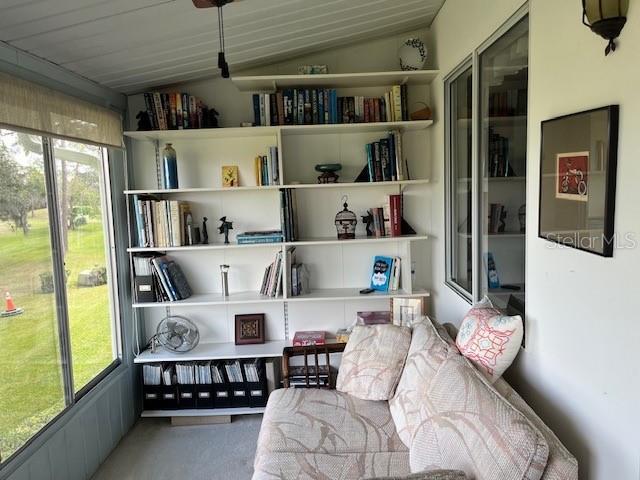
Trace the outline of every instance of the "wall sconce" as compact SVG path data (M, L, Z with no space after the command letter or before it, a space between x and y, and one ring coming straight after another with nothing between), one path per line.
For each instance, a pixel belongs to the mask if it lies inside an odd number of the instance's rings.
M595 33L609 41L605 51L605 56L617 49L614 41L620 34L627 20L626 16L628 11L629 0L582 0L583 8L583 24L589 27Z

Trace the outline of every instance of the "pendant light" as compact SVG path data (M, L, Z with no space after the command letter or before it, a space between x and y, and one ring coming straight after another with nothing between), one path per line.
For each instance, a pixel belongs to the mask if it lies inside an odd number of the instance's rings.
M616 50L615 40L620 34L627 20L626 16L628 11L629 0L582 0L583 10L583 24L589 27L595 33L609 41L605 50L605 56Z
M224 29L223 14L223 6L235 0L192 0L194 5L198 8L204 8L217 7L218 21L219 44L218 61L218 68L220 69L222 78L229 78L230 76L228 64L225 57Z

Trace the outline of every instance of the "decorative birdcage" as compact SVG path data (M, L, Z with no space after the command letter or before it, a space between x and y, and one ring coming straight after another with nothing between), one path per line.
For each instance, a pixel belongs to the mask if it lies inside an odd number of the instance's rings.
M337 231L337 235L338 239L354 239L357 222L357 218L354 212L350 211L348 208L347 197L343 196L343 209L336 214L335 219L335 224Z

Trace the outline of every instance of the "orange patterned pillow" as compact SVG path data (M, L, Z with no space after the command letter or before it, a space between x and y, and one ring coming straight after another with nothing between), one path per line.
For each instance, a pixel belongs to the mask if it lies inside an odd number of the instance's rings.
M456 340L456 344L461 353L471 361L476 367L492 383L496 381L512 363L519 351L524 332L522 319L519 315L513 316L507 316L494 307L486 296L482 301L472 307L465 317L460 327Z

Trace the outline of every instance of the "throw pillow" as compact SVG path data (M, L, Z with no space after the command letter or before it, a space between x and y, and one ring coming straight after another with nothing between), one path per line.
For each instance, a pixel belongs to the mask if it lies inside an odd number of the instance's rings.
M411 340L411 332L409 328L390 324L368 326L355 326L344 351L336 383L336 390L364 400L389 400L393 395L402 371Z
M513 316L507 316L494 307L486 296L482 301L472 307L464 318L456 338L456 344L461 353L471 361L487 378L492 383L496 381L512 363L519 351L524 331L522 319L519 315Z
M395 477L379 477L369 480L467 480L466 474L462 471L456 470L430 470L422 472L411 474L407 476Z

